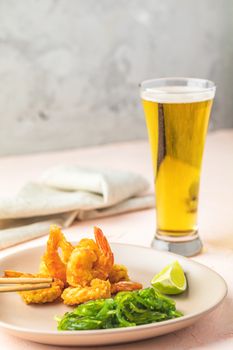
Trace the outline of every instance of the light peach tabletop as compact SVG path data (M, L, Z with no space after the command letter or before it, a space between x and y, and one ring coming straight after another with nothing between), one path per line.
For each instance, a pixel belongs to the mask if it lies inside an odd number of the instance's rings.
M204 243L204 250L201 254L193 258L220 273L226 281L229 289L227 297L221 306L192 327L167 335L141 342L103 348L107 350L132 350L147 349L151 350L184 349L212 349L220 350L233 349L233 131L219 131L208 135L204 159L200 197L199 224L200 234ZM5 196L13 194L27 181L35 178L47 168L58 163L76 163L82 165L106 165L114 169L125 169L135 171L142 174L150 180L152 189L152 171L148 142L141 141L102 146L94 148L16 157L9 157L0 159L0 193ZM141 244L149 247L155 227L155 217L154 210L145 210L143 211L92 221L78 223L65 231L69 239L77 240L84 235L90 235L93 224L101 226L110 241ZM0 331L0 349L7 349L26 350L30 349L41 350L56 349L51 346L36 344L12 337ZM46 242L46 236L24 244L28 247ZM0 252L1 256L10 251L14 251L17 247ZM208 290L208 280L206 286Z

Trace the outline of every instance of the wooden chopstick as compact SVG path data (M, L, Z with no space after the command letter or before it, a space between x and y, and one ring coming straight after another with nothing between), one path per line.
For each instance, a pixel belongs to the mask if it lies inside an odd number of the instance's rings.
M36 284L27 284L6 286L0 286L0 292L12 292L23 291L27 291L41 289L50 288L51 286L51 284L49 283L38 283Z
M0 280L0 292L9 292L26 291L35 290L39 289L50 288L53 281L53 278L37 277L1 277ZM6 286L1 286L4 284Z
M49 283L53 282L53 278L48 277L50 278L34 277L1 277L0 280L0 284L30 284L45 283Z

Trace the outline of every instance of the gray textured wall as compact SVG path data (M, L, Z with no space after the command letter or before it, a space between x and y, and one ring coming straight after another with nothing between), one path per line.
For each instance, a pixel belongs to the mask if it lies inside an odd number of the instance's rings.
M211 128L233 127L233 1L229 0L56 0L0 0L0 155L74 147L147 137L139 98L138 83L145 78L165 76L189 76L209 78L215 81L218 87L216 101L211 123Z

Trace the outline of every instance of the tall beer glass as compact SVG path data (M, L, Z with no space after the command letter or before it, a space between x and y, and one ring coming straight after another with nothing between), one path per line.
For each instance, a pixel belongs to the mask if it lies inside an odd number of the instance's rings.
M153 163L156 200L157 228L153 246L159 249L171 251L186 256L192 256L201 250L202 245L198 235L197 219L198 205L198 199L200 179L202 159L209 119L216 88L213 82L201 79L177 78L164 78L144 81L141 85L141 96L144 109Z

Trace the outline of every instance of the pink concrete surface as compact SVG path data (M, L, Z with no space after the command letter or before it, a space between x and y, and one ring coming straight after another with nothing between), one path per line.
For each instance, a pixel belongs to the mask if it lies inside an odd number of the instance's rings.
M204 159L201 187L199 213L199 229L204 245L204 250L201 254L193 258L220 273L227 282L229 290L227 297L221 306L192 327L167 335L141 342L116 346L103 347L107 350L137 350L141 349L158 350L214 349L233 349L233 214L233 131L219 131L208 135ZM2 158L0 160L0 172L1 176L0 187L1 196L13 195L26 181L36 179L44 170L53 165L63 163L76 163L80 165L102 166L108 166L114 169L122 169L135 171L144 175L151 183L151 191L153 179L148 143L143 141L115 144L83 149L52 153ZM137 212L94 221L80 222L65 231L69 239L77 240L85 235L90 235L93 225L97 224L102 227L110 241L131 243L149 246L152 238L155 226L155 214L153 209ZM25 350L29 349L42 350L54 349L54 347L33 343L12 337L0 330L0 349L8 349ZM23 244L28 247L37 245L46 241L46 236ZM6 252L17 250L17 246L0 252L0 256L4 256ZM208 290L208 280L206 286Z

